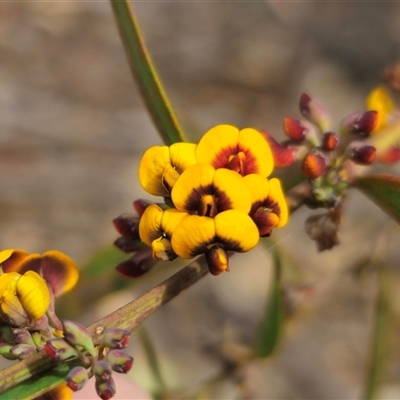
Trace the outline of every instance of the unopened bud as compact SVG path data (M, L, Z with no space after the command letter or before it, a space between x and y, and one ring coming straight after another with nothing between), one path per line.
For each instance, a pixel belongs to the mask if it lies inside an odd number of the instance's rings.
M114 381L112 377L111 378L105 381L97 380L96 378L95 387L96 391L99 397L103 400L108 400L114 396L116 392L116 386Z
M303 141L305 138L306 134L308 130L302 123L300 120L290 117L285 117L283 121L283 129L288 138L294 141Z
M378 117L378 113L373 110L362 112L356 112L349 115L343 118L339 125L339 131L341 135L350 134L358 134L362 136L368 136L375 127L377 123Z
M229 271L229 261L227 252L222 247L214 246L204 254L209 268L210 273L213 275L218 275L225 271Z
M129 253L137 251L143 249L144 245L141 241L140 239L133 238L121 236L122 237L118 237L114 242L114 245L119 249L124 252Z
M13 345L2 343L4 344L0 344L0 355L9 360L16 360L18 357L10 352L11 348L12 350Z
M66 383L69 388L74 392L80 390L85 386L89 379L88 371L83 367L81 366L76 366L69 372L66 378Z
M302 161L301 168L302 174L308 179L315 179L321 176L325 173L327 165L327 161L325 157L321 154L313 152L308 152L305 156Z
M106 359L110 364L113 370L120 373L126 373L132 368L133 362L133 357L121 350L115 349L111 350L110 350L106 357Z
M102 341L102 346L106 347L110 349L121 349L126 347L129 341L130 337L130 333L127 331L123 329L117 328L110 328L105 331L104 334Z
M101 361L96 361L96 362L93 367L93 372L95 376L96 380L106 381L110 379L112 374L112 369L110 363L104 360L99 360Z
M122 236L127 237L134 237L140 239L138 231L138 228L140 217L136 215L130 214L123 214L113 220L113 224L116 229Z
M74 321L66 320L62 321L64 330L64 338L71 346L75 347L79 346L86 350L93 358L96 354L96 352L91 335L86 328L82 325Z
M142 216L145 210L149 205L150 205L154 203L144 199L138 199L133 202L133 205L140 218Z
M375 161L376 157L376 151L375 147L368 145L361 145L363 146L350 148L349 153L349 158L355 163L361 165L369 165L373 163Z
M395 146L387 149L382 152L378 155L378 161L383 164L386 165L392 165L400 161L400 146Z
M36 353L36 347L33 346L29 344L22 343L15 346L14 346L10 349L10 353L20 360L32 355Z
M316 125L317 125L321 132L327 131L329 128L330 119L327 110L323 106L311 99L310 95L303 93L300 98L299 106L300 112L307 120Z
M57 338L48 340L44 348L48 356L53 359L57 361L61 361L66 360L72 357L76 357L77 353L74 348L67 343L64 339L60 338Z
M323 150L328 152L332 151L336 149L339 143L339 139L336 133L332 132L325 132L322 137L321 144L321 146Z
M14 328L13 331L13 333L15 340L16 343L19 344L23 343L28 344L34 346L34 343L30 332L26 329L18 328Z
M117 271L124 276L130 278L136 278L146 273L156 264L158 260L153 259L152 254L152 249L148 247L145 248L133 254L131 258L119 264L116 268Z
M261 133L267 141L270 147L274 161L274 168L284 168L290 165L296 161L297 149L292 147L284 146L286 145L281 144L274 139L273 136L266 132L261 132Z

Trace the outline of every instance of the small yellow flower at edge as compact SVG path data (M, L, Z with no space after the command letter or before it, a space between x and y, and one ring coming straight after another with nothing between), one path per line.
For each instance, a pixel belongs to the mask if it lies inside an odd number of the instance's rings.
M388 89L381 84L371 91L366 100L366 106L367 110L373 110L377 111L377 120L376 125L372 132L373 133L377 133L388 125L388 119L394 110L395 106L394 102L390 96Z

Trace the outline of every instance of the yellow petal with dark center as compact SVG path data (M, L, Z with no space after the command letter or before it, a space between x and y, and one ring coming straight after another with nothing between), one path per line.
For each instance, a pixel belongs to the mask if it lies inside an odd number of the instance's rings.
M28 271L18 279L16 286L16 290L18 298L27 314L28 314L32 323L40 319L46 312L50 303L50 296L48 287L44 279L34 271Z
M167 234L169 238L170 238L178 225L182 220L188 216L189 215L185 212L181 212L175 209L170 208L164 211L161 221L161 228L163 232L163 233Z
M178 172L180 174L190 166L196 164L197 162L195 154L196 145L192 143L176 143L169 146L171 164Z
M167 166L166 164L164 171L163 170L162 181L163 187L167 190L168 194L168 196L172 189L180 175L176 169L174 169L172 165L168 164Z
M217 207L219 212L231 209L239 210L247 213L250 211L251 203L251 197L250 192L242 176L235 172L227 169L222 168L216 170L213 183L216 191L217 201Z
M57 250L52 250L44 253L42 257L41 266L41 274L51 289L55 297L57 297L71 290L76 284L79 278L79 271L75 262L67 255Z
M208 250L207 246L215 240L215 232L214 219L208 217L193 215L189 215L181 221L181 222L176 228L172 235L171 243L173 249L177 255L183 258L188 259L195 257L197 255L204 253Z
M209 268L210 273L215 276L220 274L225 271L229 271L229 263L228 254L226 250L216 245L209 250L205 253L205 257Z
M227 250L231 250L239 252L245 252L250 250L258 244L259 236L257 227L250 217L246 214L237 210L229 210L218 214L214 219L215 221L215 233L219 243L223 243L223 247Z
M252 207L251 205L250 215L257 210L260 205L266 202L268 198L269 193L270 189L269 181L264 177L260 175L256 174L249 174L251 175L246 175L243 179L247 185L251 197Z
M28 255L26 252L26 255L22 255L18 256L18 262L10 263L9 264L8 260L4 263L3 268L4 272L17 272L21 275L30 270L41 274L41 266L42 256L36 253ZM9 260L12 261L14 257L14 253Z
M270 187L269 202L274 203L273 212L279 216L279 221L276 227L283 227L288 222L289 212L287 202L283 192L282 187L280 181L276 178L274 178L269 181Z
M230 125L217 125L204 134L197 146L196 151L196 158L199 163L207 163L212 165L216 168L226 167L230 160L230 156L237 154L237 150L239 137L239 129Z
M139 167L139 181L145 191L156 196L169 196L168 190L164 187L162 178L163 177L165 166L171 163L169 153L169 146L154 146L147 150L142 157Z
M150 246L153 241L161 236L163 232L161 226L161 222L163 215L163 211L157 204L152 204L146 208L140 220L139 225L139 236L143 242Z
M175 184L172 190L171 195L172 200L176 208L181 211L192 212L196 212L201 200L201 196L208 193L211 189L215 173L215 169L211 165L205 164L195 164L195 165L188 167L181 175Z
M266 177L270 175L274 166L272 152L268 143L259 131L252 128L246 128L239 131L238 149L246 155L245 168L243 175L254 173L262 175Z

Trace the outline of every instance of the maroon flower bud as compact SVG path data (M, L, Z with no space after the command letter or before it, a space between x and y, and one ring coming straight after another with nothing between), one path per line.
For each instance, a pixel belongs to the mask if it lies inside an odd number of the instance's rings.
M372 132L375 127L377 123L378 117L377 111L370 110L363 112L356 112L349 115L343 118L339 125L339 131L341 135L350 134L358 134L364 136L368 136L370 132Z
M302 141L305 139L306 133L308 130L302 123L300 120L290 117L285 117L283 121L283 129L288 138L295 141Z
M296 161L297 148L288 147L284 145L277 142L273 137L273 136L266 132L261 131L261 133L267 141L271 149L274 160L274 168L284 168L290 165Z
M112 374L112 369L110 363L104 360L99 360L101 361L96 361L96 362L93 367L93 372L95 376L96 380L102 381L106 381L110 379Z
M47 341L47 342L44 348L48 356L53 359L57 361L61 361L66 360L72 357L76 357L77 353L74 348L67 343L64 339L60 338L55 338Z
M339 139L337 134L333 132L325 132L322 137L321 144L321 146L323 150L328 152L332 151L336 149L339 143Z
M114 241L114 245L119 249L124 252L129 253L134 252L140 250L144 248L144 244L142 243L140 239L133 238L121 236Z
M144 199L138 199L133 202L133 205L140 218L142 216L145 210L149 205L150 205L154 203Z
M69 372L66 378L66 383L69 388L73 391L75 392L82 389L85 386L89 379L89 376L87 371L84 367L80 366L76 366Z
M116 392L116 386L114 381L112 377L109 377L111 378L105 381L99 380L96 379L95 386L96 391L99 397L103 400L108 400L114 396Z
M152 257L152 249L148 247L136 252L131 258L119 264L115 269L122 275L129 278L136 278L148 272L158 261Z
M349 158L355 163L361 165L369 165L373 163L375 161L376 157L376 151L375 147L368 145L362 145L364 146L350 148L350 153Z
M127 237L134 237L140 239L138 231L138 228L140 217L135 215L129 214L123 214L113 220L113 224L116 229L122 236Z
M327 110L323 106L311 99L310 95L303 93L300 98L299 106L300 112L307 120L314 124L318 126L319 129L323 132L328 130L328 126L330 122L329 119L330 119Z
M126 373L132 368L133 362L133 357L121 350L115 349L111 350L110 350L106 357L106 359L110 364L113 370L119 373Z
M400 161L400 146L395 146L387 149L382 152L378 155L378 161L383 164L386 165L392 165Z
M123 329L117 328L110 328L105 331L104 334L102 341L102 346L106 347L110 349L121 349L126 347L129 341L130 337L130 333L127 331Z
M214 246L204 254L211 274L215 276L220 274L225 271L229 272L229 264L228 253L222 247Z
M71 346L75 347L79 346L86 350L93 358L97 354L94 346L92 338L90 334L86 328L82 325L74 321L65 320L62 321L64 330L64 338L66 342L68 342Z
M327 161L324 156L315 152L310 152L305 155L302 161L301 168L302 174L308 179L315 179L321 176L325 173L327 165Z

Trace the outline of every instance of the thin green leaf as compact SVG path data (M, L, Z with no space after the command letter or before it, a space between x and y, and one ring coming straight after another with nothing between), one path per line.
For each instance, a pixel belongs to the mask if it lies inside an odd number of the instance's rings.
M284 313L283 310L283 295L281 279L281 258L278 251L274 249L274 274L272 280L272 285L265 309L265 313L256 336L254 348L255 354L257 357L264 358L271 356L276 348L281 336L282 330L282 325Z
M400 178L387 175L370 175L356 178L354 182L355 186L374 202L379 207L399 223L400 223Z
M362 399L369 400L377 399L377 392L383 380L388 362L390 349L389 344L391 312L390 299L390 284L391 278L387 272L381 268L379 275L379 284L375 310L375 321L373 329L373 334L371 343L370 354L364 391Z
M153 63L147 49L142 36L131 6L127 0L111 0L111 4L115 15L119 31L127 56L131 71L138 86L147 108L154 123L165 143L169 145L176 142L185 141L184 136L174 112L169 102Z

